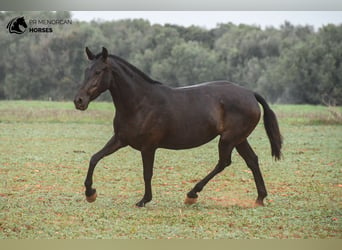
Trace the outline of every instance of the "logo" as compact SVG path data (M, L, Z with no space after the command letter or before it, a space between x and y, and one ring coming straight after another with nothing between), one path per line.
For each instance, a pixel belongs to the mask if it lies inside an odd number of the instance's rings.
M53 31L53 26L71 25L73 20L69 19L28 19L28 26L23 15L22 17L16 17L11 20L7 25L6 27L10 34L11 33L18 34L22 34L26 31L29 33L52 33Z
M9 33L22 34L25 32L27 27L28 27L25 21L24 17L15 17L7 24L7 28L9 32Z

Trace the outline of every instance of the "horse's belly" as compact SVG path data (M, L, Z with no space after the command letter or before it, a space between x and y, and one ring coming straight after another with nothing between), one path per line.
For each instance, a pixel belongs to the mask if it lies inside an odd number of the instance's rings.
M166 133L160 142L160 147L170 149L185 149L197 147L209 142L210 141L215 138L218 134L216 130L208 128L197 128L193 127L186 129L180 129L174 132L170 132Z
M160 148L170 149L179 150L184 149L188 149L198 147L202 145L207 143L216 137L216 136L211 137L213 138L208 138L205 140L193 140L189 142L190 141L177 141L176 143L170 142L172 143L168 143L168 142L160 144Z

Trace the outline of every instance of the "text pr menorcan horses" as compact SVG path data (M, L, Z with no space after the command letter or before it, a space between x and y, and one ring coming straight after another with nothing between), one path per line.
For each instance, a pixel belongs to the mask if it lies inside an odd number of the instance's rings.
M219 135L220 137L218 147L219 160L215 168L203 179L197 183L191 191L187 193L185 203L191 204L196 202L198 194L209 181L231 163L231 155L233 148L237 150L253 173L258 195L256 201L256 205L264 206L263 201L267 194L262 175L259 168L258 159L248 142L247 138L255 128L259 121L261 114L258 102L262 105L264 112L264 124L271 146L272 156L279 160L281 156L282 139L276 117L264 99L260 95L249 90L226 81L218 81L199 84L188 87L172 88L153 80L134 66L115 55L108 55L107 49L103 48L101 53L95 55L86 47L86 53L91 64L86 68L84 81L74 100L75 107L80 110L86 110L89 103L100 95L103 91L109 90L116 108L114 120L114 135L101 150L91 157L85 183L87 201L92 202L97 198L96 190L92 188L93 180L93 173L96 165L102 158L111 154L123 147L130 146L141 152L143 165L143 176L145 184L145 193L143 197L136 205L141 208L152 199L151 183L155 153L157 148L176 149L186 149L199 146L210 141Z

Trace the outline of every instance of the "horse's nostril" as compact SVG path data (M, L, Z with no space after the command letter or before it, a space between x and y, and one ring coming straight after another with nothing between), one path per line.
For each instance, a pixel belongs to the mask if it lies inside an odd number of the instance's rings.
M81 97L76 96L74 100L74 103L76 107L77 108L81 107L83 104L83 98Z
M76 99L76 103L78 104L82 104L83 99L80 97Z

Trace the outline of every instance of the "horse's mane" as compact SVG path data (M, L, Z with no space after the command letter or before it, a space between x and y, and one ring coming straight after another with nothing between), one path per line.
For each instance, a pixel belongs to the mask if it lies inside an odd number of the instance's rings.
M123 67L124 71L128 72L127 71L127 67L132 71L137 74L143 79L151 84L162 84L161 82L154 80L151 78L146 74L136 67L120 57L115 55L109 55L108 57L114 60L118 63L119 66ZM101 52L100 54L96 55L96 59L100 58L102 54Z

